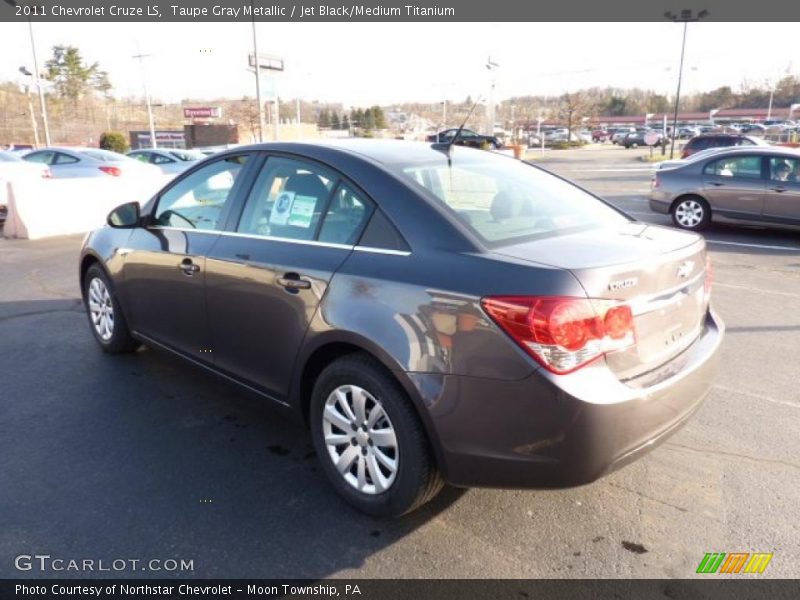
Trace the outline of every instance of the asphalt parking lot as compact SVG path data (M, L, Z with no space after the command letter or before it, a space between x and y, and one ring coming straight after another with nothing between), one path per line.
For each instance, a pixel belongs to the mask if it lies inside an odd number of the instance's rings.
M553 491L447 490L428 506L404 519L386 522L359 515L338 498L325 481L304 430L279 418L258 400L170 356L144 349L131 356L105 356L92 340L79 300L76 259L81 237L56 238L32 242L0 239L0 577L81 575L62 572L19 572L13 565L18 554L46 554L61 558L193 560L193 572L121 572L114 575L268 578L301 577L611 577L690 578L706 552L774 552L765 577L800 577L800 507L797 484L800 471L800 392L797 369L800 340L800 234L713 226L707 233L715 271L713 303L728 327L721 370L711 396L687 426L649 456L598 482L577 489ZM642 220L665 225L670 220L647 209L650 167L634 158L648 151L607 147L549 153L541 165L577 181Z

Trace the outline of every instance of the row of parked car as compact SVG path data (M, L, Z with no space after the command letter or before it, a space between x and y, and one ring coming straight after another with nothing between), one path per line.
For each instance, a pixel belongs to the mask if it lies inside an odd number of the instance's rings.
M0 152L0 223L6 220L8 202L6 181L34 178L64 178L109 177L126 179L171 176L182 172L199 160L213 153L213 149L204 152L181 149L144 149L131 151L126 155L97 148L79 147L49 147L34 150L29 148L15 149Z

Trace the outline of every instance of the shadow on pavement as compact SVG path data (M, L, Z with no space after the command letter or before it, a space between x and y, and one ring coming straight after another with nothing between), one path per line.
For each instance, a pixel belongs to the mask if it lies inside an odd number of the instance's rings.
M131 355L107 356L97 348L77 299L0 303L0 361L5 371L0 417L0 577L80 577L82 572L32 573L15 571L12 558L20 554L44 553L68 559L166 558L194 560L194 571L183 573L146 572L96 573L92 576L159 577L166 576L278 578L283 577L319 578L362 566L373 555L419 528L462 496L460 490L446 489L435 501L401 520L387 521L366 517L352 509L333 492L319 467L306 429L281 418L265 402L169 355L144 348Z

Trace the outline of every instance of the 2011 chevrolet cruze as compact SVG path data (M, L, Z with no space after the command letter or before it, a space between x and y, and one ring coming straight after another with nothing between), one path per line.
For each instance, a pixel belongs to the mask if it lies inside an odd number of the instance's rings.
M112 211L107 226L88 235L80 257L80 279L92 333L104 351L123 353L144 344L173 352L253 391L309 425L318 456L333 486L356 507L374 515L400 515L433 498L445 481L457 486L552 487L588 483L643 454L681 425L698 406L713 382L724 326L709 307L710 279L703 239L695 234L639 223L568 181L512 158L468 148L390 141L355 140L347 142L265 144L226 151L198 163L141 207L134 202Z

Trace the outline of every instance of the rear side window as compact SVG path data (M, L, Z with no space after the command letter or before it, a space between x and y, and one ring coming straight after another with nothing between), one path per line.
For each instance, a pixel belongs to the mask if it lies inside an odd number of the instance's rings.
M706 174L724 177L731 177L757 179L761 178L761 156L736 156L734 157L724 157L707 164L704 170Z
M369 203L365 200L348 185L342 183L337 190L330 203L323 222L318 239L323 242L353 245L367 220L371 211Z
M60 165L65 164L71 164L79 162L79 159L69 155L62 153L56 153L54 164Z
M395 165L395 169L414 184L421 186L490 247L538 238L565 234L576 231L626 223L628 219L604 203L576 186L542 170L515 160L486 153L460 154L454 151L450 165L446 157L426 164Z
M24 158L24 160L34 162L51 165L55 156L55 152L51 151L44 151L27 154Z
M302 240L314 240L322 218L328 209L329 201L339 179L332 171L318 165L281 157L270 157L258 177L248 198L237 228L238 232L271 237ZM344 222L331 235L343 235Z

